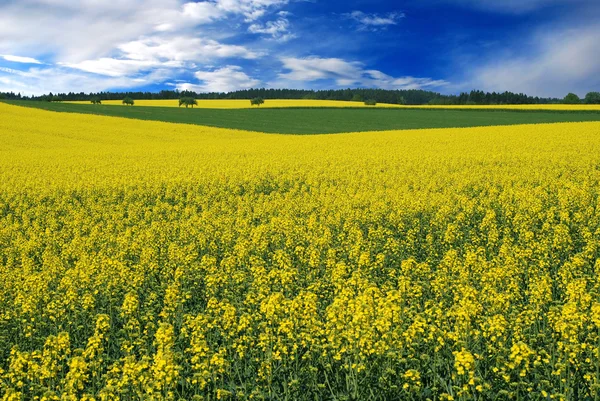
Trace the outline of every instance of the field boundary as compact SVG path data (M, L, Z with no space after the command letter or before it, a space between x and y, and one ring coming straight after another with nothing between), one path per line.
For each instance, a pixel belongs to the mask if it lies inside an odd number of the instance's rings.
M408 107L404 108L328 107L278 107L227 109L198 108L193 110L173 107L151 106L117 107L113 105L96 105L23 101L4 101L11 106L34 108L47 111L107 116L149 121L155 121L258 132L273 134L304 135L419 129L450 128L462 128L484 126L499 126L532 124L600 121L600 111L584 110L547 110L481 109L424 108Z

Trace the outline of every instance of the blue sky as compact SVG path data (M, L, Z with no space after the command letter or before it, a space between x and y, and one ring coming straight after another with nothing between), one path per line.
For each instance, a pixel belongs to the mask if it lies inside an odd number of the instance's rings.
M600 0L207 0L201 1L179 0L0 0L0 90L34 94L72 91L190 89L198 91L229 91L254 87L293 88L315 88L375 87L389 89L423 89L452 93L474 89L523 92L533 95L562 97L570 91L582 96L589 91L600 91Z

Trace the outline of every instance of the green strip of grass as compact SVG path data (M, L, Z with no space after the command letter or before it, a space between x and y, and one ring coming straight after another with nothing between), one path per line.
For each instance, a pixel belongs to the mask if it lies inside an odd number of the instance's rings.
M367 131L485 126L566 122L600 121L600 112L525 111L418 109L315 108L247 109L183 109L168 107L117 106L18 101L10 101L9 104L37 108L51 111L90 114L177 123L181 123L282 134L320 134Z

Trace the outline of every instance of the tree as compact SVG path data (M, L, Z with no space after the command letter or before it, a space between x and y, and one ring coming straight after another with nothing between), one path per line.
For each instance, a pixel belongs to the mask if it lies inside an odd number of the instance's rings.
M251 100L251 106L257 105L259 107L263 104L265 103L264 99L260 97L256 97Z
M124 106L125 105L128 105L133 106L135 102L134 101L133 99L129 97L125 97L122 102Z
M179 106L180 108L183 104L187 109L190 105L193 109L194 105L198 104L196 99L192 97L183 97L179 99Z
M100 104L101 104L101 101L99 97L95 96L96 97L92 97L90 101L91 101L91 103L95 105Z
M359 94L358 93L353 95L352 100L354 102L359 102L363 101L363 97Z
M365 101L364 104L368 106L376 106L377 102L376 101L372 99L369 99Z
M584 102L587 104L600 104L600 92L589 92L585 97Z
M578 95L577 95L573 93L569 93L563 100L564 103L567 104L577 104L581 103L581 100Z

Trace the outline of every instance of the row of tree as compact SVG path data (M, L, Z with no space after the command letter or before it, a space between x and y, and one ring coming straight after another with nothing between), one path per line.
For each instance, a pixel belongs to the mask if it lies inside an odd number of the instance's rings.
M184 106L187 108L197 106L198 104L197 100L193 97L181 97L179 100L179 107ZM259 106L265 103L264 99L260 98L254 98L250 101L252 106L256 105ZM125 97L122 101L122 104L131 106L135 105L135 100L129 97ZM102 100L99 96L95 96L90 99L91 104L98 105L102 104ZM367 104L367 102L364 103Z
M570 104L579 104L583 103L588 104L600 104L600 92L589 92L582 101L579 96L573 93L570 93L564 98L563 103Z
M583 100L571 93L562 99L533 97L522 93L504 92L487 92L476 90L455 95L446 95L435 92L415 89L407 90L361 89L323 90L272 89L260 88L243 90L225 93L198 93L190 91L164 90L157 92L122 92L76 93L72 92L28 97L13 93L0 93L0 98L16 100L61 101L89 101L93 99L106 100L121 100L125 98L133 100L150 99L180 99L184 98L205 99L300 99L355 101L373 101L379 103L418 105L430 104L441 105L481 105L526 104L577 103L600 104L600 92L589 92Z

